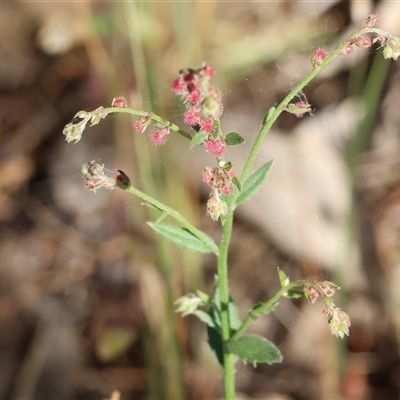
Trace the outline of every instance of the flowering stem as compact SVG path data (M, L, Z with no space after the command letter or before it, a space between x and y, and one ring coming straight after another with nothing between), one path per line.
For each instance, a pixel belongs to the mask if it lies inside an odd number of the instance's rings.
M235 357L227 348L226 343L231 339L231 333L229 311L229 293L228 270L228 250L231 237L233 222L233 211L230 211L224 224L222 236L219 248L218 265L218 281L220 293L220 303L222 332L223 348L224 362L224 378L225 400L235 400L235 371L234 367L235 363Z
M348 45L361 35L368 33L375 33L384 36L389 34L387 32L377 28L364 28L356 31L334 49L321 64L313 69L302 81L295 86L276 108L266 119L255 141L242 173L241 178L242 183L248 176L255 159L266 136L274 123L283 111L285 111L285 108L296 95L300 93L303 88L334 60L346 47Z
M307 280L300 280L289 283L288 285L282 287L266 302L261 307L257 307L257 313L254 309L250 310L239 328L232 337L231 340L235 340L239 338L246 330L251 323L258 319L259 316L266 314L274 308L274 306L283 295L289 290L302 286L307 285L314 286L314 282Z

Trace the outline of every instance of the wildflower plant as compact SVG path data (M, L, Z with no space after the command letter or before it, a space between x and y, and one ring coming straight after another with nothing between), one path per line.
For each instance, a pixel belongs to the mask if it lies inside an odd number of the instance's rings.
M254 306L243 319L239 317L236 306L229 293L228 276L228 251L233 225L233 215L236 207L256 194L273 166L274 161L269 161L251 174L253 163L264 139L281 112L289 112L299 118L312 111L312 106L305 101L293 101L301 96L303 88L336 58L351 55L354 47L369 48L376 43L380 44L384 58L397 60L400 54L400 39L376 27L378 20L377 15L369 15L361 27L341 43L330 53L323 49L317 49L311 57L311 71L279 104L271 108L263 119L260 130L244 167L239 175L227 157L227 148L244 143L244 138L236 132L223 133L220 121L223 110L220 91L210 83L216 71L204 62L200 67L181 70L172 85L172 89L182 100L185 106L184 121L192 130L188 132L152 112L132 109L123 97L114 98L110 108L100 107L93 111L79 111L63 131L67 142L78 142L88 124L92 127L111 114L127 113L137 117L133 125L134 130L141 133L147 132L155 145L164 145L176 133L190 140L190 148L201 146L215 158L216 165L204 167L201 180L210 188L210 196L207 205L207 214L214 220L222 224L222 236L218 244L205 233L193 226L183 215L133 186L128 176L120 170L115 177L106 176L104 165L99 162L91 161L81 168L88 189L95 191L101 188L112 189L117 187L142 199L145 205L159 210L161 215L157 221L148 223L153 230L181 247L202 253L213 253L217 260L217 272L213 294L207 294L200 291L182 297L176 301L177 309L183 316L193 314L206 324L210 346L224 369L224 380L225 398L231 400L235 398L235 364L239 359L253 364L281 362L282 356L278 348L264 337L244 334L249 325L260 317L273 311L282 297L295 298L303 296L312 304L321 298L324 306L323 314L327 319L331 333L340 338L349 334L350 320L348 314L335 305L332 298L339 287L328 281L317 282L306 279L292 282L283 271L277 270L281 288L269 299ZM167 215L174 220L175 224L162 222Z

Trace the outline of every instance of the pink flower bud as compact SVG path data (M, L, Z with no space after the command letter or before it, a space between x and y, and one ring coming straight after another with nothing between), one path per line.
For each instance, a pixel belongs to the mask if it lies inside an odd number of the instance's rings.
M170 131L169 127L165 127L159 128L160 127L156 128L155 128L151 134L151 140L152 140L154 144L159 146L165 144L168 138Z
M226 150L226 143L222 140L211 137L209 140L205 141L205 145L206 151L215 156L216 157L222 157L224 154Z
M315 69L321 65L323 61L327 58L328 54L324 49L318 48L312 56L311 59L311 63L314 69Z
M353 45L352 44L348 44L340 53L339 55L342 56L348 55L353 53L354 51Z
M200 131L204 132L205 133L212 133L215 131L214 120L210 117L206 119L201 121L200 122Z
M128 106L126 99L123 97L115 97L112 102L112 107L125 108L129 107Z
M140 120L136 120L133 125L135 130L142 133L146 130L147 126L150 124L151 120L151 114L150 114L143 116Z
M372 43L372 39L369 37L359 37L354 40L354 44L359 47L363 48L367 48L371 47Z
M362 25L362 29L369 28L373 28L378 22L378 16L375 14L371 14L365 19Z
M311 286L306 285L304 288L304 294L306 298L310 304L314 304L319 297L319 294L317 290Z
M199 108L198 107L194 107L196 108L188 109L184 114L184 121L190 125L192 126L197 125L200 121L200 114L201 112Z

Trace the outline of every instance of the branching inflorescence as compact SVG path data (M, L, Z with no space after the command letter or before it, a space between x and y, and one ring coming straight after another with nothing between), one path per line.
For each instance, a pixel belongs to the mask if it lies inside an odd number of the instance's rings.
M251 322L273 310L282 297L296 298L303 295L311 304L322 296L324 307L323 315L327 316L331 333L341 338L349 334L350 317L333 303L332 296L340 288L329 281L316 282L308 280L291 281L282 271L278 271L281 288L270 299L254 306L242 321L237 314L236 308L229 294L227 257L235 207L240 203L249 199L256 193L264 182L274 162L268 162L250 175L254 160L266 135L275 121L284 110L300 118L313 110L305 100L293 101L296 96L300 98L304 87L336 58L351 55L355 47L369 48L376 43L380 44L384 58L397 60L400 54L400 39L376 27L378 19L375 14L366 18L362 26L329 53L323 49L317 49L311 57L311 72L291 90L281 103L269 110L265 117L241 175L236 174L231 163L225 159L227 147L242 144L245 138L235 132L223 134L220 121L223 110L220 91L209 83L215 72L212 67L204 63L200 67L181 70L178 77L173 81L172 89L185 103L184 121L192 128L191 134L152 112L132 109L123 97L115 97L110 108L100 107L91 112L79 111L63 131L68 142L78 142L88 124L92 127L112 113L126 113L139 117L133 124L134 130L141 133L148 131L151 139L155 145L164 145L173 131L191 141L191 147L200 146L215 157L216 165L204 167L202 181L210 188L211 192L207 205L207 213L212 219L221 221L223 228L222 239L218 245L205 233L197 229L178 212L156 200L132 186L129 177L120 170L115 178L105 175L104 165L93 160L82 167L87 189L95 191L103 187L109 189L118 187L141 198L145 203L171 217L177 223L169 224L161 222L149 223L152 229L181 247L204 253L213 253L217 256L218 270L214 293L210 296L200 291L182 297L177 301L178 309L183 315L194 314L207 324L210 345L224 368L225 399L234 399L234 365L238 358L256 364L261 362L272 363L281 361L282 357L275 345L261 337L243 334ZM202 306L209 311L201 311Z

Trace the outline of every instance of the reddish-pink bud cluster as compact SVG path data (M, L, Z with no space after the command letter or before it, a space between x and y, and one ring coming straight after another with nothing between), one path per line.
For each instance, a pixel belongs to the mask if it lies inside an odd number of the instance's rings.
M219 193L225 195L231 195L234 189L234 185L232 181L235 175L233 169L217 167L206 167L203 172L202 179L208 186Z
M339 55L343 57L343 56L352 54L354 52L354 48L352 43L349 43L340 53Z
M161 145L165 144L167 140L170 133L170 128L168 127L162 126L164 127L158 127L154 128L154 129L150 135L151 139L155 145Z
M150 137L154 144L159 146L165 144L167 140L170 133L170 127L162 125L156 125L150 134ZM135 121L133 125L135 130L142 133L146 130L149 125L151 121L151 112L140 119Z
M363 48L367 48L371 47L373 42L371 38L369 37L359 37L354 40L354 44L359 47Z
M183 99L186 105L187 110L184 116L185 122L192 126L200 124L207 118L217 119L221 116L222 112L221 96L217 89L211 86L209 82L211 78L215 75L215 70L210 66L204 63L198 68L194 69L190 68L180 71L179 77L174 80L172 86L173 91Z
M85 179L86 187L94 192L101 188L114 189L116 185L116 180L107 176L104 171L104 165L95 161L91 161L86 164L82 166L81 171Z
M144 116L139 120L136 120L133 125L135 130L138 132L143 133L151 122L151 114L148 114Z
M314 287L307 285L304 288L304 294L310 304L314 304L319 297L319 293L318 292Z
M205 148L207 152L219 158L223 156L226 150L226 145L225 141L221 138L214 138L214 137L210 135L210 138L204 142Z
M122 97L115 97L112 102L112 107L125 108L129 107L128 106L127 102L125 98L121 96Z
M311 58L311 63L314 69L315 69L321 65L323 61L327 58L328 54L324 49L318 48L314 53Z

